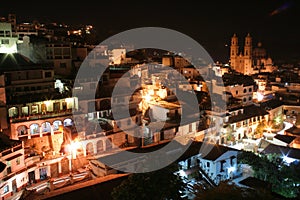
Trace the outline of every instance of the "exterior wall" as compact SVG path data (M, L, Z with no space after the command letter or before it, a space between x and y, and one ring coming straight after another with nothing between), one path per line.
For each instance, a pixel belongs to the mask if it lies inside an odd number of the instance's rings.
M20 191L24 186L26 186L28 179L27 174L25 169L24 156L24 150L22 144L18 144L20 145L15 146L1 152L0 161L6 164L6 168L0 173L1 186L0 191L0 197L4 198L4 199L12 195L16 192ZM4 152L9 152L11 153L6 153Z
M16 53L17 51L17 41L18 39L16 35L13 35L12 30L11 24L9 23L0 23L0 53Z
M237 164L237 156L238 152L236 151L227 151L214 161L203 159L200 158L200 166L213 181L217 184L221 181L223 180L227 180L233 177L236 170ZM223 165L223 172L222 169L221 171L222 167L221 165Z
M259 123L265 120L266 122L267 120L266 116L262 117L263 116L257 116L246 120L230 124L235 132L233 133L236 140L239 140L246 136L247 137L252 135L255 131Z
M61 75L70 75L72 72L72 55L71 46L68 44L49 44L47 45L46 46L46 56L48 60L48 61L53 62L55 75L56 74Z
M60 128L56 129L53 123L56 121L60 121L62 125L72 125L70 124L63 124L68 122L67 121L73 122L73 116L71 115L67 115L65 116L52 118L48 118L37 120L30 120L19 122L11 123L11 138L14 139L18 139L25 138L30 139L34 137L43 137L43 135L53 135L61 132ZM31 128L33 124L38 124L38 128L37 132L32 132ZM48 130L44 129L43 130L43 125L45 126L46 124ZM46 123L51 123L49 124L47 125ZM49 128L48 125L50 126ZM24 132L19 132L22 131Z
M230 92L231 93L233 97L238 98L242 100L243 104L247 104L252 103L253 93L253 85L248 86L240 85L236 85L234 86L226 86L226 91Z
M117 64L121 64L122 62L126 57L126 49L114 49L110 51L109 52L109 56L110 64L114 65Z

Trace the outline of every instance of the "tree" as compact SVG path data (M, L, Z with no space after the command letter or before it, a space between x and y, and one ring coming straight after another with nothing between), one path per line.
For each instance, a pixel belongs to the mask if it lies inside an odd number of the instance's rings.
M277 200L271 194L270 192L262 189L262 190L247 188L243 187L239 187L233 183L230 183L227 181L223 182L219 182L221 183L216 187L211 188L207 189L203 189L200 185L199 187L201 188L196 188L196 191L194 200L203 200L201 199L210 200L238 200L242 199L247 200L268 199Z
M260 180L268 182L272 187L272 191L285 197L289 198L293 198L297 196L299 192L299 187L300 173L300 168L299 164L293 163L289 166L284 163L281 155L257 155L251 152L246 152L244 151L239 154L238 159L239 163L247 164L251 166L254 172L254 176Z
M258 122L260 123L258 124L256 129L254 133L254 137L257 138L261 138L263 135L264 130L266 127L266 125L264 121L260 121L262 122Z
M137 199L141 200L164 199L181 199L181 195L179 191L184 191L185 185L180 177L173 173L178 169L177 165L172 165L172 166L153 172L132 174L124 181L117 187L113 189L112 194L112 198L116 200L130 200Z

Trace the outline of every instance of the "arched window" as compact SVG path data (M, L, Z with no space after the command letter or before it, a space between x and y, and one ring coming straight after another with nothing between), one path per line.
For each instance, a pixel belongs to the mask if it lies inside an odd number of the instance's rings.
M102 152L104 150L103 145L103 141L101 140L100 139L97 143L97 152L98 154Z
M17 128L18 135L27 135L28 134L27 129L28 128L24 125L22 125Z
M30 127L30 134L39 134L40 130L40 128L38 124L31 124Z
M90 141L86 146L86 155L93 155L94 151L93 149L93 145Z
M106 150L108 150L112 149L112 139L110 138L109 137L106 141Z
M72 119L68 118L64 120L64 126L72 126L73 124L73 123Z
M62 121L58 120L57 120L53 122L53 130L55 131L59 130L59 126L62 125Z
M42 132L51 132L51 124L48 122L44 122L42 125Z

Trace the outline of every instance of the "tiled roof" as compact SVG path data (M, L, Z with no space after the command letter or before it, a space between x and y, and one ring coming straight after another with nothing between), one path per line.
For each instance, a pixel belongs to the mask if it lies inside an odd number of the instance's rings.
M3 133L0 132L0 152L4 150L15 146L23 142L20 141L18 140L13 140L9 139L9 137Z
M272 144L270 144L261 152L264 154L278 154L284 156L288 156L288 157L300 160L300 149L293 148L281 146L276 145Z
M235 115L230 117L229 119L229 123L234 123L248 119L253 118L251 117L262 116L267 115L269 113L266 110L260 107L253 105L248 106L244 107L244 112L241 114Z
M0 72L14 71L23 70L38 69L42 68L41 65L38 65L29 60L28 58L22 55L17 53L9 54L0 53Z
M204 157L200 156L204 159L214 161L220 157L221 156L228 151L238 151L235 149L233 149L225 146L213 144L204 144L207 145L205 148L206 149L209 151L206 155L202 156Z
M278 134L273 138L275 138L288 144L290 144L296 137L295 136L283 135Z

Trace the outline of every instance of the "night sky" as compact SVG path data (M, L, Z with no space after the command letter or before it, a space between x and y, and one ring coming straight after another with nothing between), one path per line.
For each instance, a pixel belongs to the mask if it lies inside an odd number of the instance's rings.
M103 2L99 0L97 4L90 1L82 1L79 3L72 1L24 1L20 2L7 0L0 3L0 16L7 16L8 13L15 13L19 22L29 21L36 19L41 22L57 22L71 24L94 24L101 40L103 40L116 33L133 28L148 26L155 26L168 28L176 30L188 35L196 40L205 48L215 61L228 62L229 48L226 44L230 44L230 39L234 32L240 37L241 43L248 32L253 36L253 43L261 42L275 62L286 61L300 61L300 51L298 47L300 46L300 25L299 21L300 17L300 8L297 0L275 0L215 1L198 1L198 6L193 0L175 1L107 1Z

